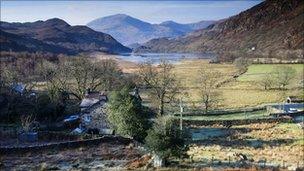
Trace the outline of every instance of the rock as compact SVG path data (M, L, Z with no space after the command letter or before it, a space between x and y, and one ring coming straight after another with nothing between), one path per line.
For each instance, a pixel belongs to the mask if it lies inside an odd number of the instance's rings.
M43 162L43 163L40 164L40 169L38 170L46 170L47 168L47 164Z
M247 161L248 160L247 156L241 153L235 153L234 156L235 156L241 161Z
M153 167L153 163L151 159L146 165L145 164L144 170L148 170L148 169Z
M162 158L156 155L153 157L153 163L154 167L163 167L165 164L165 160Z
M125 148L129 149L133 149L134 148L134 144L132 143L131 143Z
M143 166L147 167L148 164L151 163L151 156L149 155L143 155L141 158L137 159L134 160L128 163L127 166L128 169L135 169L145 167Z
M290 166L286 169L291 170L297 170L297 167L295 166Z

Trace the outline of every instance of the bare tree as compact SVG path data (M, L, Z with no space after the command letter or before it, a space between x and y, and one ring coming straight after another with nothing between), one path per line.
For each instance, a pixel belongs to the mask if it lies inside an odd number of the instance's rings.
M42 61L39 67L39 72L41 76L43 81L45 81L45 84L49 95L52 100L54 100L58 99L60 92L67 91L65 92L70 92L69 80L70 78L70 73L67 67L63 61L62 60L58 62L58 64L53 63L46 60Z
M115 86L115 82L122 76L122 73L118 66L116 62L110 59L107 59L99 61L93 61L87 58L77 58L75 59L70 61L69 68L71 75L72 79L76 81L76 91L78 95L82 98L84 95L86 90L91 89L89 90L94 90L101 89L110 90Z
M149 95L154 102L155 102L158 107L158 112L159 116L164 114L164 110L165 104L170 103L171 103L178 92L178 82L175 75L172 71L173 67L173 65L168 63L167 61L161 61L161 63L156 67L155 67L150 63L148 63L140 65L139 75L141 79L144 84L150 91L149 90Z
M250 63L249 59L243 57L239 57L241 58L238 58L234 60L234 64L239 71L240 72L245 72L250 64Z
M92 72L100 79L94 84L93 82L91 86L93 90L94 89L97 89L95 88L101 87L106 90L111 90L115 89L115 86L118 85L122 78L122 71L120 70L118 65L117 62L111 59L105 59L103 60L94 62L93 66L97 72Z
M274 73L276 74L276 81L279 87L279 88L284 89L289 85L291 80L296 76L296 70L293 68L289 66L279 66L274 69Z
M122 73L115 61L108 59L97 61L90 59L82 57L75 57L71 58L65 58L60 60L59 64L55 65L51 63L46 61L41 68L42 68L42 74L44 78L48 83L48 88L55 96L56 92L64 91L75 96L76 98L81 99L84 97L85 93L88 89L93 91L102 89L105 90L111 90L116 83L122 75Z
M200 90L200 94L202 99L203 106L204 105L205 112L206 114L211 107L215 107L218 103L219 101L220 93L217 89L217 85L219 82L220 77L221 79L221 73L217 72L218 71L213 71L209 68L204 68L200 70L200 74L198 79L200 84L201 84Z
M266 90L270 89L274 82L274 77L273 73L266 73L266 74L261 77L261 78L258 82L258 84L264 88L264 90Z
M37 61L34 61L34 59L19 58L12 62L4 64L1 64L1 78L3 82L4 85L4 82L7 86L11 86L17 84L22 84L24 85L26 90L31 90L36 85L39 80L39 76L37 72Z

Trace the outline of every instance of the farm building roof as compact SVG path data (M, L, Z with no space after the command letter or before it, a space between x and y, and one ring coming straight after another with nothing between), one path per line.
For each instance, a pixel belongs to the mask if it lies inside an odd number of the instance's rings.
M105 93L106 92L100 92L102 93L96 92L91 92L87 94L86 94L85 98L81 101L80 106L80 108L86 108L90 107L99 102L103 100L103 101L107 101L107 97Z
M299 112L304 110L304 103L282 103L284 104L280 104L272 105L271 107L281 111L281 112L288 113L294 113Z
M287 96L286 102L289 103L299 103L304 102L304 99L299 98L301 97L293 96L289 96L288 98Z
M12 88L15 92L22 93L25 91L25 87L27 87L25 85L21 83L16 83L18 84L14 84L12 87Z

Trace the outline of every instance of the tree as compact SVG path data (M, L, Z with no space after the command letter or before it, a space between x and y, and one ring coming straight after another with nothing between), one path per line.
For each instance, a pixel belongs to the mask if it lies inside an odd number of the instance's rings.
M181 157L187 149L185 145L185 138L187 138L186 133L180 130L177 125L174 121L174 118L171 116L159 116L154 123L152 129L148 130L148 134L145 140L145 143L148 149L155 155L155 159L158 159L158 161L154 161L159 165L157 166L162 166L166 161L169 157Z
M38 80L39 82L39 75L37 72L37 68L36 66L38 61L36 61L33 59L19 58L21 59L17 59L10 63L5 63L0 65L1 69L1 76L2 82L6 84L6 86L11 86L18 83L25 85L25 89L27 90L31 90L37 83Z
M202 100L203 106L204 104L205 113L207 113L209 109L209 108L213 107L217 105L219 101L220 94L217 90L216 91L218 82L221 77L221 73L217 72L218 71L213 71L209 68L204 68L200 70L200 74L198 79L201 85L200 89L200 93Z
M67 92L73 95L80 100L84 97L87 90L95 91L96 90L112 90L115 86L122 78L122 73L115 61L108 59L97 61L83 57L75 57L71 58L65 58L61 59L57 65L54 64L47 61L42 64L42 68L41 72L44 80L48 82L48 88L50 93L55 96L59 92Z
M100 71L94 74L100 74L101 72L101 75L99 75L99 79L97 84L93 85L93 89L98 87L99 86L106 90L113 90L121 86L119 81L123 81L122 71L120 69L116 61L115 61L111 59L105 59L100 61L94 62L95 69L96 68Z
M289 85L291 80L295 77L296 73L296 70L293 68L289 66L285 66L285 65L283 66L279 66L274 69L274 73L276 74L276 81L279 87L280 88L285 89L287 85Z
M236 67L239 71L240 72L245 72L250 64L250 61L246 58L242 57L238 57L240 58L235 59L234 63Z
M148 115L146 111L142 105L140 99L130 94L130 89L124 87L121 91L117 91L112 93L109 99L108 105L107 109L108 119L111 125L117 133L126 136L132 137L137 140L142 141L146 135L146 131L149 127L148 119Z
M259 79L258 84L259 84L265 89L263 90L267 90L273 85L274 81L273 77L273 73L266 73L266 74L262 76L260 80Z
M152 66L152 64L148 63L140 65L139 76L143 83L150 91L149 90L149 95L152 100L158 107L158 112L159 116L164 114L164 110L165 104L167 104L171 103L178 92L178 82L174 73L172 72L173 66L166 61L161 61L161 63L156 67Z

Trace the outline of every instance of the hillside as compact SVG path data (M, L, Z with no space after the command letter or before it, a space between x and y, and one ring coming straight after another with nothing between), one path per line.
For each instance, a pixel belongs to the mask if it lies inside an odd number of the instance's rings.
M58 53L73 54L73 52L67 49L53 45L45 43L41 41L34 39L5 32L1 30L0 31L0 41L1 45L0 47L0 51L8 51L23 52L21 51L34 52L38 51L45 52Z
M167 37L175 37L180 36L197 29L205 28L209 25L214 23L214 21L202 21L197 23L185 24L180 24L173 21L168 21L158 24L153 24L146 22L140 20L124 14L116 14L118 15L113 15L101 18L99 18L88 23L87 26L97 31L105 32L111 35L116 39L125 45L128 45L138 43L143 43L150 40L154 38Z
M304 18L303 12L304 6L304 1L298 0L284 0L280 1L265 1L241 13L207 27L206 29L202 29L191 33L185 36L172 39L159 39L151 40L135 50L135 52L205 52L228 53L237 54L233 58L241 54L249 54L253 56L260 55L270 57L279 57L292 58L301 57L304 40L303 36ZM224 55L222 58L226 58Z
M38 21L30 23L15 23L1 22L1 50L11 49L13 51L45 51L55 53L77 53L91 51L100 51L112 53L126 52L130 52L130 49L122 45L109 35L101 32L97 32L85 26L71 26L67 23L60 19L55 18L44 21Z

